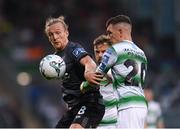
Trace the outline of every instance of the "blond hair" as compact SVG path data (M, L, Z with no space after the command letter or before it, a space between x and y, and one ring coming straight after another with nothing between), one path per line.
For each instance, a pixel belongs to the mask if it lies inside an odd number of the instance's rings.
M62 24L64 26L65 30L68 30L68 26L65 22L65 17L64 16L60 16L57 18L50 17L46 20L45 27L45 32L47 35L47 28L53 24L58 23L58 22Z

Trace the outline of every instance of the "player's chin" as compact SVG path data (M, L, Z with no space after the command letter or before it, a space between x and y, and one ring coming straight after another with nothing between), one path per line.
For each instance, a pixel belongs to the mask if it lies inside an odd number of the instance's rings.
M63 47L59 44L53 44L53 47L58 50L61 50L62 48Z
M99 64L100 64L102 59L101 58L96 62Z

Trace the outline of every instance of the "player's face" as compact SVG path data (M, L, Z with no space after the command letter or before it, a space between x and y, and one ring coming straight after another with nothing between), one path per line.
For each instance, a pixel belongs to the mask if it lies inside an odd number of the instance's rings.
M56 23L55 23L51 25L46 29L47 31L47 35L49 39L49 40L55 49L57 49L61 50L65 47L68 42L68 37L69 33L68 32L64 27L62 23L58 22Z
M149 101L153 100L153 93L151 89L145 89L144 92L146 99Z
M94 47L94 52L97 63L100 63L103 55L104 53L109 47L106 43L101 43L103 44L99 44L95 46Z
M107 31L107 35L111 41L112 43L116 43L122 41L122 37L121 39L122 36L121 29L119 28L115 25L110 24L107 28L106 31Z

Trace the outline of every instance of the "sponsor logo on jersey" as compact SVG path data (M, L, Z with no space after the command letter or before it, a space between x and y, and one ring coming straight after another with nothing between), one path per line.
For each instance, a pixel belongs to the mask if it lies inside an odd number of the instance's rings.
M109 57L109 56L105 54L102 59L102 61L99 67L100 70L104 72L105 72L106 67L108 63Z
M109 56L108 55L104 55L102 61L103 63L107 64L109 59Z
M105 71L106 65L107 64L101 63L99 67L99 69L101 72Z
M83 49L85 48L77 48L73 51L73 55L77 57L81 55L81 54L87 52Z

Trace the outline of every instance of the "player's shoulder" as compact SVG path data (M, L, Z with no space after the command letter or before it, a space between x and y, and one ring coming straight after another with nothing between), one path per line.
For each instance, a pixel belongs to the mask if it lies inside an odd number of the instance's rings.
M67 51L71 53L75 50L78 49L78 50L83 48L79 43L70 41L68 44L67 49Z
M124 50L131 47L130 43L128 43L124 41L117 43L112 45L112 49L116 52L119 53L124 52Z
M89 54L88 53L80 44L81 43L73 42L69 42L69 48L68 52L72 54L73 56L74 57L79 59L84 56Z
M68 47L70 48L74 48L82 46L79 44L81 43L69 41L68 45L69 43Z
M143 50L139 48L136 44L137 43L132 42L134 41L125 40L123 41L118 44L122 49L127 48L133 49L138 51L142 51Z

